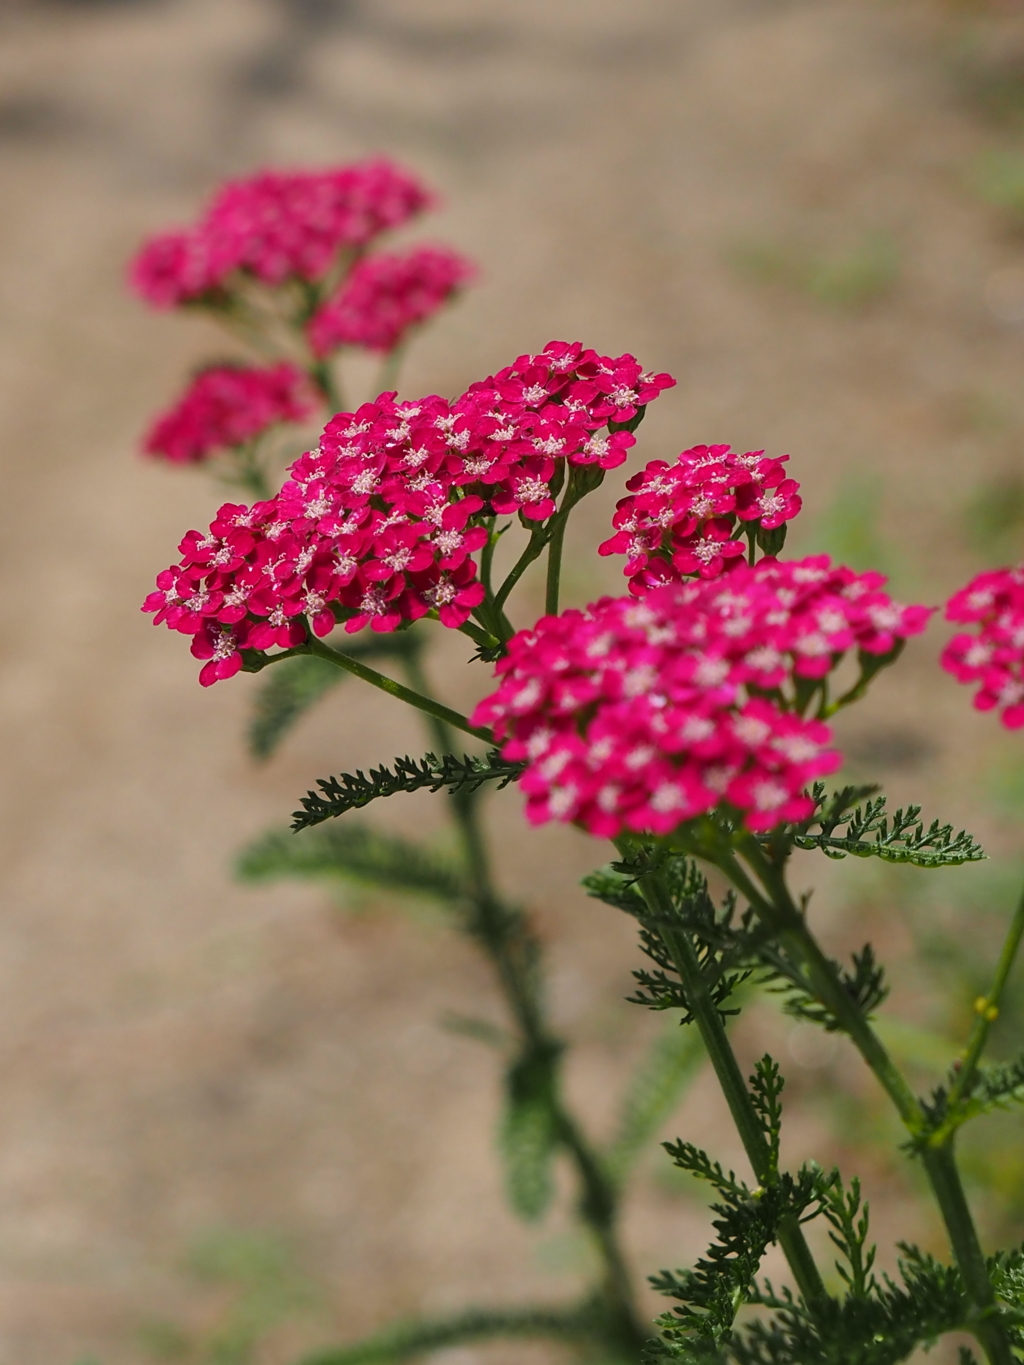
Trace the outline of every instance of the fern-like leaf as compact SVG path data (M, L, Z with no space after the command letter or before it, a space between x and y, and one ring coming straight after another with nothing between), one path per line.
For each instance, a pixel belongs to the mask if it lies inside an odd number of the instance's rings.
M248 846L239 857L236 871L242 880L254 882L285 878L352 881L420 895L447 902L460 901L467 893L464 877L457 865L435 852L401 838L381 833L361 823L346 824L294 834L286 831L272 831Z
M420 761L407 757L395 758L393 769L383 766L370 770L368 776L361 771L318 780L319 791L309 791L301 801L302 809L293 814L293 830L302 830L367 805L372 801L400 793L447 788L450 794L463 790L474 791L486 782L496 782L499 789L518 779L525 767L524 763L508 762L494 749L484 756L426 755Z
M848 856L877 857L886 861L929 868L982 860L986 855L973 836L962 830L954 834L953 826L934 820L927 828L920 819L920 806L909 806L889 815L885 796L873 796L861 805L853 805L874 789L868 788L847 788L831 797L826 797L824 784L816 783L812 794L817 804L816 814L808 820L789 829L786 835L794 847L807 850L819 850L836 859ZM764 836L768 843L778 836Z

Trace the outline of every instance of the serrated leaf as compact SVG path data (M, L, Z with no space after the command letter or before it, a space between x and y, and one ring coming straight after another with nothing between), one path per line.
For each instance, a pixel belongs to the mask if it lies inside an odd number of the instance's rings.
M274 830L248 846L238 858L237 873L243 881L264 881L279 878L300 878L353 881L421 895L447 902L459 901L468 893L460 867L440 854L398 837L384 834L358 822L347 822L343 825L295 833Z
M385 797L422 790L437 791L446 787L450 795L461 790L474 791L486 782L496 782L499 790L519 778L526 765L505 760L496 749L483 756L427 755L416 761L407 756L395 759L393 769L385 766L370 770L368 777L362 770L318 780L319 792L309 791L301 801L302 809L294 813L292 828L296 831L314 826Z

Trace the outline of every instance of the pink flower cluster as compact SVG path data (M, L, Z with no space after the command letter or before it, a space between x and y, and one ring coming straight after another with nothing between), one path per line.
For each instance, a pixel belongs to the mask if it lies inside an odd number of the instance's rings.
M189 303L225 287L234 272L243 271L269 285L278 285L290 277L312 282L325 276L342 249L361 250L383 231L402 224L432 202L424 186L412 175L386 159L376 159L319 172L265 172L223 186L198 224L185 230L161 234L146 242L131 265L130 278L137 293L157 309Z
M954 636L942 653L942 667L963 684L981 683L973 700L978 710L1002 709L1001 721L1009 729L1024 727L1024 565L981 573L950 599L946 607L946 618L954 622L978 626L977 634L961 633Z
M404 253L378 253L357 263L337 294L320 309L309 324L309 337L315 353L321 357L342 346L360 346L376 352L390 352L401 343L410 329L431 317L476 273L471 261L444 247L420 247Z
M144 439L145 452L181 464L200 463L221 450L240 446L280 423L301 421L314 410L314 400L304 376L295 366L286 363L264 368L229 365L212 366L200 372L175 407L160 415Z
M393 393L330 420L316 450L299 457L279 495L252 508L225 505L205 536L193 531L180 543L181 562L161 573L143 609L171 628L193 637L192 653L207 662L199 676L204 685L232 675L243 665L239 650L287 647L305 640L304 616L319 636L345 618L347 630L389 631L433 611L444 625L457 629L485 598L473 556L488 539L483 517L518 513L527 522L544 521L556 511L553 483L560 464L610 468L622 463L635 438L626 430L610 431L609 424L627 422L674 380L668 375L645 375L633 357L607 358L575 343L552 342L538 356L527 355L451 402L436 396L398 404Z
M642 598L604 599L585 611L569 610L513 637L508 654L497 666L501 685L474 710L473 724L494 726L507 758L529 762L522 780L530 821L571 820L597 836L612 837L626 829L663 835L726 800L743 812L744 824L755 832L809 816L813 807L805 785L840 766L828 726L798 715L793 680L823 678L855 647L874 655L888 653L898 641L925 628L929 608L896 604L882 589L883 577L834 566L824 555L788 563L766 558L752 568L742 564L721 581L692 581L655 588Z
M768 531L780 527L800 511L799 483L786 477L783 465L789 456L766 457L763 450L739 454L726 445L699 446L683 451L672 465L655 460L626 483L631 495L619 501L613 520L615 534L598 548L601 555L625 554L629 590L637 596L658 585L695 575L711 579L739 563L744 553L743 523Z

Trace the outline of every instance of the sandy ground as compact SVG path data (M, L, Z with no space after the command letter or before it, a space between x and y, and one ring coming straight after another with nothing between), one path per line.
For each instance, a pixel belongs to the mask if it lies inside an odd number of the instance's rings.
M806 543L852 489L879 488L902 590L937 600L975 565L956 533L956 501L1018 457L1024 417L1024 331L997 317L1000 274L1020 260L1020 243L971 189L971 166L1012 133L982 119L957 74L960 54L1011 40L1015 15L842 0L342 0L7 4L0 11L0 440L5 472L2 523L3 914L0 918L0 1363L137 1362L145 1323L159 1316L199 1330L221 1303L179 1268L189 1245L213 1228L278 1236L319 1291L317 1306L265 1346L265 1360L368 1330L395 1315L570 1291L575 1270L559 1221L527 1232L504 1211L490 1142L500 1095L489 1055L436 1026L446 1008L500 1018L485 968L438 920L385 911L342 915L311 887L239 888L229 874L234 849L286 815L315 776L418 747L414 725L379 700L341 688L264 770L246 760L241 737L254 679L201 692L181 639L150 628L137 606L185 528L205 524L217 495L203 479L144 464L134 453L139 430L193 362L227 348L202 322L146 314L123 289L123 262L144 234L190 216L220 178L265 164L319 164L383 150L415 166L445 198L426 230L478 258L484 280L415 350L402 389L449 393L551 337L576 338L678 376L641 432L644 459L706 439L791 452L808 504ZM603 853L572 834L524 834L512 795L492 807L506 871L530 897L549 942L555 1015L579 1044L570 1083L600 1133L613 1123L612 1092L655 1023L621 1002L634 956L628 926L572 889ZM936 668L931 636L846 733L894 788L944 794L943 815L977 825L977 784L1001 741ZM900 257L893 288L863 309L846 308L789 287L764 257L851 254L883 238ZM643 1273L691 1257L706 1229L703 1210L658 1182L650 1168L628 1208L627 1242ZM581 599L615 579L584 552L605 524L616 488L605 488L578 526L568 590ZM704 1080L671 1127L736 1153ZM452 697L467 705L485 684L454 649L435 664ZM434 814L412 800L380 817L409 830ZM814 1144L824 1120L805 1118L793 1154Z

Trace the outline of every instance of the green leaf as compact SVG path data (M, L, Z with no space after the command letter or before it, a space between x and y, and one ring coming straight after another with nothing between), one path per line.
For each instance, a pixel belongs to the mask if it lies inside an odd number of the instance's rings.
M350 1345L316 1352L303 1358L299 1365L383 1365L466 1342L501 1337L577 1340L600 1336L601 1324L592 1308L527 1307L471 1308L447 1317L396 1323L379 1332Z
M1012 1061L979 1068L967 1094L951 1108L949 1104L949 1089L955 1078L955 1072L951 1074L947 1084L936 1088L926 1105L929 1121L928 1131L921 1136L917 1145L927 1140L928 1134L941 1130L948 1135L974 1117L998 1109L1006 1109L1016 1104L1024 1103L1024 1053Z
M642 1149L677 1105L688 1084L707 1057L697 1030L681 1027L681 1020L672 1019L665 1030L656 1038L632 1079L624 1100L617 1135L605 1158L606 1169L615 1182L621 1184Z
M369 777L361 771L318 780L319 792L309 791L301 801L302 809L293 814L293 830L299 830L313 826L352 810L364 807L374 800L403 792L408 793L426 789L434 792L446 787L451 795L461 790L472 791L489 781L498 782L498 790L518 779L527 765L504 760L496 749L483 756L425 755L423 759L395 758L393 770L383 766L370 770Z
M848 787L828 798L823 784L817 783L812 791L818 808L812 819L790 828L788 835L795 847L806 850L819 850L836 860L848 856L877 857L889 862L931 868L981 860L987 856L972 836L962 830L954 834L952 825L935 820L926 828L920 818L920 806L901 808L891 815L887 812L885 796L877 796L851 810L854 804L874 789ZM764 836L763 842L767 843L777 836Z
M500 1149L504 1164L506 1194L513 1209L526 1221L538 1221L549 1207L553 1192L553 1159L557 1145L557 1133L550 1107L541 1101L524 1100L509 1102L504 1115L500 1133Z
M555 1074L559 1050L550 1045L527 1049L509 1068L506 1078L507 1101L499 1137L499 1144L504 1163L506 1191L510 1204L519 1215L528 1221L537 1221L549 1206L553 1191L553 1162L559 1139L559 1131L554 1100Z
M458 901L468 895L464 877L458 865L435 852L401 838L382 833L362 823L347 822L343 825L300 832L272 831L245 848L237 862L237 875L244 881L257 882L283 878L353 881L426 896L448 902Z
M248 732L250 752L259 759L268 759L292 726L324 695L351 675L327 660L311 656L299 656L276 664L256 693L255 710ZM415 655L422 646L421 638L409 632L369 634L365 638L345 643L346 653L355 658L408 658Z

